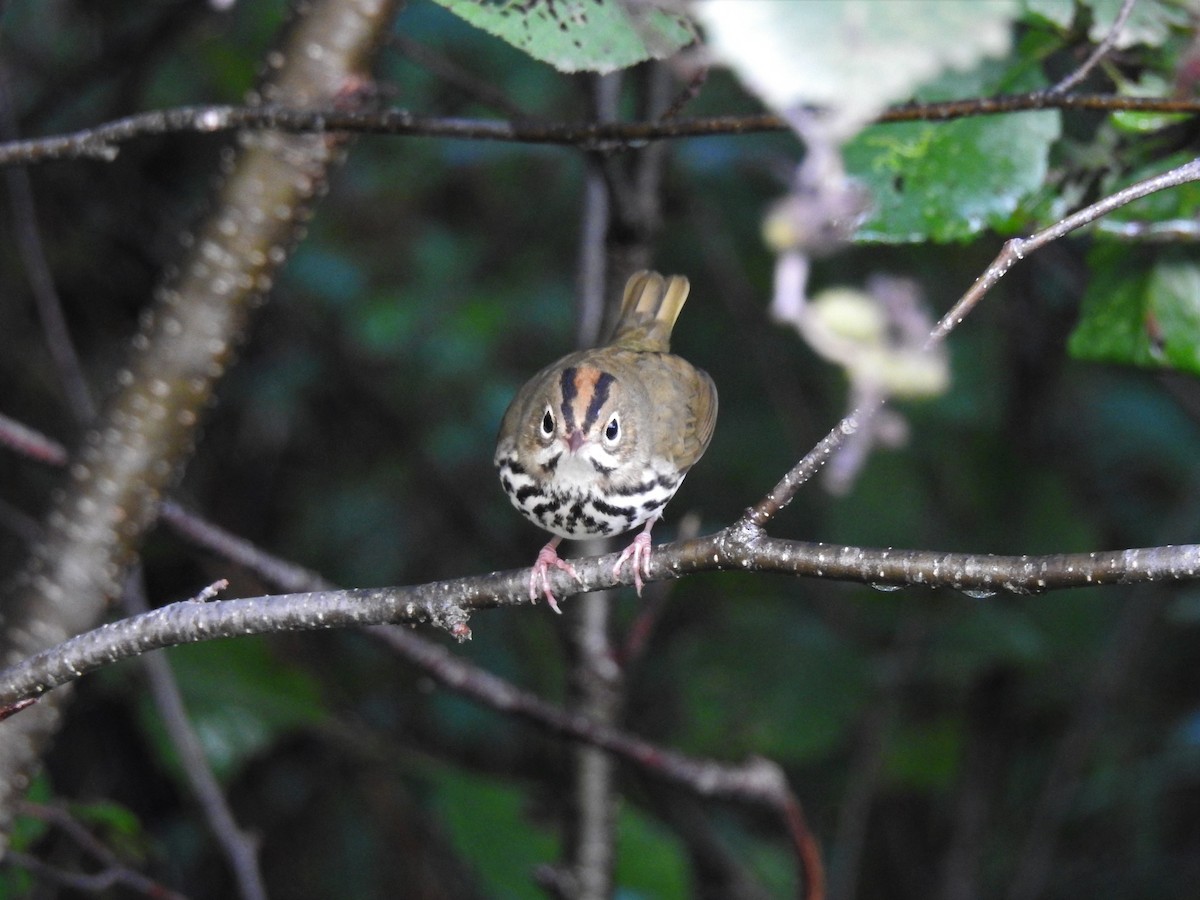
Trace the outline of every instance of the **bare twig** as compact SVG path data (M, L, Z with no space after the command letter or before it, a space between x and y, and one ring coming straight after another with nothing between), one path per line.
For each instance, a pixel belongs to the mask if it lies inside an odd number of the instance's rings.
M24 168L12 167L6 172L18 249L26 272L47 345L70 410L78 423L85 424L95 416L95 405L68 327L61 302L43 246L29 174ZM0 68L0 132L6 140L12 140L18 130L12 105L7 72Z
M1048 244L1079 228L1093 223L1114 210L1142 197L1200 179L1200 157L1168 171L1133 184L1070 215L1051 226L1028 237L1011 239L1005 243L1000 253L968 290L938 322L926 343L930 347L944 340L965 318L975 306L1016 263ZM746 511L739 523L760 530L781 510L789 504L800 487L816 473L849 436L854 434L882 406L882 402L858 407L845 417L757 504Z
M160 654L144 654L140 660L147 674L151 693L169 739L179 755L182 770L194 797L200 804L204 818L230 866L242 900L266 900L267 893L258 858L258 839L242 830L235 818L188 716L173 668L167 658ZM135 614L147 612L148 608L140 565L128 582L125 597L126 607ZM197 602L203 602L216 591L209 590L198 595Z
M120 861L116 854L64 808L54 805L19 801L18 814L39 819L56 827L103 868L93 873L69 872L47 864L33 856L15 851L6 853L5 862L28 870L38 876L68 888L89 893L97 893L119 886L145 896L165 900L187 900L183 895L135 871Z
M1134 598L1125 606L1103 654L1061 740L1033 810L1033 814L1007 894L1008 900L1031 900L1044 895L1047 881L1051 876L1059 832L1079 789L1092 748L1102 731L1110 708L1153 624L1167 607L1169 599L1160 591L1150 597Z
M1064 94L1082 82L1090 72L1114 46L1137 0L1124 0L1112 25L1102 40L1083 63L1077 69L1048 89L1046 93L1052 95Z
M422 68L471 99L494 109L515 120L533 120L533 116L517 104L491 81L468 70L449 57L432 48L428 44L397 33L389 38L389 43L414 64Z
M0 414L0 445L5 445L30 459L43 463L56 466L64 466L68 459L68 452L65 445L10 417Z
M818 847L805 822L803 813L778 764L756 757L739 766L686 756L668 748L660 747L601 722L560 709L450 654L446 649L419 639L401 628L376 629L380 637L446 687L486 703L489 707L600 748L634 764L651 776L685 787L699 796L765 806L781 816L803 868L805 883L804 897L814 899L823 896L823 874Z
M772 114L735 115L612 123L538 123L420 116L399 108L378 111L304 110L277 106L249 107L211 105L174 108L140 113L72 133L0 144L0 165L31 164L64 159L92 158L107 161L115 159L121 144L146 136L180 133L216 133L241 130L271 130L290 133L348 133L411 136L573 146L586 150L611 151L640 146L646 142L718 135L739 135L790 130L785 120ZM1177 98L1142 98L1112 95L1065 95L1036 92L1026 94L896 106L881 115L876 122L943 121L967 117L1046 109L1200 114L1200 100Z

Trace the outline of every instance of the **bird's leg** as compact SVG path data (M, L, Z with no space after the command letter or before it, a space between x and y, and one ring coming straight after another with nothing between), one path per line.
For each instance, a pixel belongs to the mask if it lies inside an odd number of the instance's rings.
M642 531L637 535L629 546L621 553L613 570L613 576L620 579L620 571L626 560L632 560L632 569L636 592L640 598L643 586L643 576L649 580L649 563L651 551L651 540L650 533L659 516L654 516L647 521Z
M576 581L583 582L573 566L559 557L556 548L563 538L555 535L540 551L531 573L529 594L531 601L536 601L540 589L548 604L555 613L562 614L549 583L548 572L551 566L569 573Z

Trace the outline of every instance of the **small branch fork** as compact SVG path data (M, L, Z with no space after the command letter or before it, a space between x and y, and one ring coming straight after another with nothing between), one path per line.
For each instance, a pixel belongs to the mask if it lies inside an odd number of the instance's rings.
M1136 200L1154 193L1200 180L1200 157L1177 167L1129 186L1070 215L1051 226L1028 237L1008 240L991 264L935 326L926 343L926 347L932 347L946 338L1015 264L1046 245L1086 225L1092 224L1109 213ZM793 499L800 486L816 473L850 435L855 434L882 405L881 401L854 409L845 417L757 504L746 511L739 524L749 528L761 529Z
M275 106L250 107L212 105L182 107L140 113L68 134L0 143L0 166L36 164L56 160L87 158L114 161L122 144L146 136L181 133L221 133L242 130L272 130L291 133L331 132L444 138L574 146L590 151L611 151L652 141L716 135L738 135L789 130L789 125L778 115L762 114L663 119L641 122L539 123L481 119L425 117L397 108L382 110L304 110ZM1057 86L1046 91L932 103L913 103L893 107L880 116L877 122L942 121L966 117L1048 109L1200 114L1200 99L1140 98L1105 94L1066 94Z

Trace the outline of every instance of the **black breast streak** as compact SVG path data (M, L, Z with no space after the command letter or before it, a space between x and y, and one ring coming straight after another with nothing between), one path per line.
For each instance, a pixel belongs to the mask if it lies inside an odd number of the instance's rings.
M541 489L537 484L528 485L516 490L513 494L514 499L519 503L531 497L541 495Z
M614 505L599 499L593 499L592 504L595 510L602 515L630 520L634 519L636 512L636 508L631 506L626 507Z

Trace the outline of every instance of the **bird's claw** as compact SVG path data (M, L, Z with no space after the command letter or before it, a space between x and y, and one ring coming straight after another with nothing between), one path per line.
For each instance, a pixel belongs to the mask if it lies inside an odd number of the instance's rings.
M620 578L621 569L627 560L631 560L635 589L640 598L644 582L643 577L648 581L650 577L649 566L651 551L651 539L648 531L643 531L636 536L632 542L620 555L613 569L614 578Z
M531 601L536 602L539 592L543 595L550 608L558 615L562 612L551 589L549 579L549 569L553 567L565 571L577 581L582 583L582 579L572 565L559 557L553 541L541 549L531 572L529 594Z

